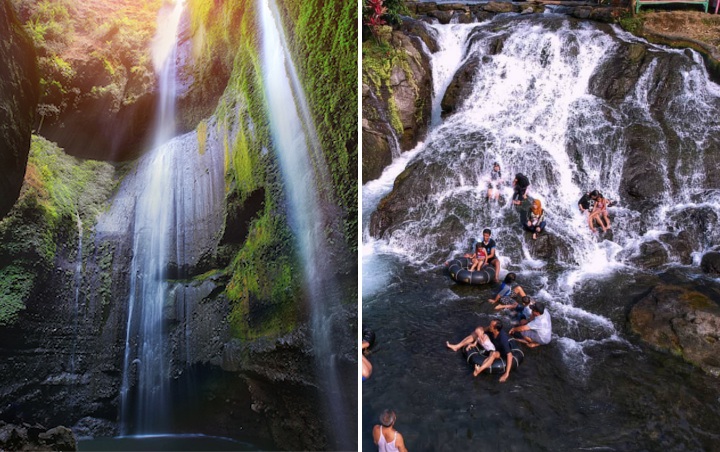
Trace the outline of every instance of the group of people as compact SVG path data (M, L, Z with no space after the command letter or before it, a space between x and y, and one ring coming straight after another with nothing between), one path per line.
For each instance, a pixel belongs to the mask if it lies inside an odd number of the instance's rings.
M522 287L513 285L516 279L516 274L511 272L506 276L495 297L488 299L489 303L496 305L495 310L510 310L512 327L507 333L503 330L503 323L498 319L493 319L487 327L479 326L468 336L456 344L451 344L448 340L445 345L454 352L464 348L468 350L473 347L483 348L488 356L483 363L475 366L472 376L477 376L492 365L495 360L501 358L505 359L505 371L498 381L505 382L508 378L512 368L513 358L510 343L510 336L517 342L522 343L532 348L550 343L552 335L552 324L550 314L544 303L535 301L525 293Z
M528 190L530 183L528 177L521 173L517 173L512 182L513 191L512 204L521 208L521 224L525 230L532 233L533 240L537 240L538 234L542 233L547 225L545 211L539 199L528 199ZM578 204L580 211L587 215L587 222L592 232L596 232L595 223L605 232L611 228L607 209L613 201L606 198L597 190L584 193ZM502 177L501 168L499 162L494 162L488 183L487 198L499 200Z
M607 209L613 201L606 198L597 190L592 190L594 191L584 193L578 203L578 205L580 212L586 215L588 224L592 232L596 232L594 225L595 221L599 224L603 232L607 232L611 227Z

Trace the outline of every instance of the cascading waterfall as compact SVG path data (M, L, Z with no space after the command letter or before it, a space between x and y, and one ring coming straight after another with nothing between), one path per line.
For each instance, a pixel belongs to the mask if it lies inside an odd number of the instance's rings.
M636 254L639 245L674 229L685 211L705 207L720 215L718 192L703 185L707 179L703 154L714 147L711 134L720 108L720 88L709 80L698 55L681 70L684 81L680 92L674 92L662 116L677 138L659 122L659 112L649 109L649 98L657 97L657 66L654 61L646 66L633 92L629 93L619 108L592 93L593 77L622 44L638 40L616 29L611 35L588 23L576 23L548 14L543 20L507 20L481 25L432 25L438 32L441 50L432 55L434 72L442 65L449 78L461 64L475 57L481 60L470 93L454 114L437 123L426 139L397 169L397 162L379 179L363 187L365 225L381 196L390 190L395 176L407 165L420 161L443 169L425 175L433 180L425 201L411 207L405 221L378 240L370 238L367 229L363 240L377 253L401 256L427 267L468 249L470 239L480 237L482 229L489 226L498 242L504 268L517 268L522 275L545 281L537 296L549 303L568 325L590 322L595 330L592 340L619 340L611 320L588 311L573 295L588 281L609 277L619 271L632 271L626 260ZM630 153L630 127L636 124L658 131L658 135L669 137L654 144L660 172L666 177L651 220L624 204L612 209L613 235L594 238L577 208L577 201L585 190L598 189L611 199L617 200L621 191L623 169ZM505 205L488 204L485 195L489 172L494 161L500 162L506 183L519 171L531 179L530 196L541 199L548 216L549 230L562 240L568 252L559 258L561 271L545 277L547 262L531 258L529 238L521 232L516 212L509 202L510 188L504 189ZM465 236L457 237L452 250L438 250L436 246L445 233L443 221L458 214L466 228ZM449 79L435 80L434 119L439 117L439 103ZM587 337L560 338L560 346L575 347ZM694 250L696 257L711 245L708 239L705 246ZM363 287L375 287L372 281L363 281ZM682 52L650 47L659 52ZM458 49L463 49L462 58L457 57Z
M329 259L324 228L325 221L321 202L327 195L321 191L330 187L327 170L303 94L285 39L277 8L272 0L258 1L263 42L262 48L263 78L273 141L279 160L289 204L289 221L297 242L304 273L304 285L310 304L313 348L331 419L337 423L333 425L335 440L339 447L346 446L352 439L347 437L346 412L343 407L338 376L329 328L330 305L331 297L335 294L334 283L323 269Z
M77 259L74 278L74 285L75 289L73 305L73 344L70 359L69 367L70 373L74 374L76 370L76 354L77 350L78 330L79 317L80 291L82 280L82 266L83 240L83 224L79 214L76 210L76 223L78 231L78 244Z
M137 194L134 221L133 255L130 274L130 292L121 395L121 433L145 433L161 431L166 428L169 411L169 390L168 386L169 358L164 346L163 311L168 295L166 275L174 241L169 231L174 230L174 179L172 153L173 144L166 143L174 136L175 91L177 36L180 19L184 8L184 0L178 0L171 12L165 16L161 10L157 36L153 44L153 60L159 79L159 105L155 129L154 148L140 164L146 181L143 190ZM131 401L131 389L134 385L134 397Z

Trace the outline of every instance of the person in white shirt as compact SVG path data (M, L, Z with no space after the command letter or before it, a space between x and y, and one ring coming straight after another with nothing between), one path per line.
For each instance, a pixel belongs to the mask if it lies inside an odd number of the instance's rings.
M509 332L518 342L522 342L531 347L535 347L539 345L545 345L550 343L552 336L552 327L550 313L545 308L544 302L537 302L531 307L532 313L532 319L527 324L518 326L511 328Z

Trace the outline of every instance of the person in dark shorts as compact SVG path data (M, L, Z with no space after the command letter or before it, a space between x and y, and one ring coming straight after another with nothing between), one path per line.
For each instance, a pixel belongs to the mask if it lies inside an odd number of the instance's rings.
M530 184L529 180L526 176L521 173L517 173L512 183L514 191L513 198L513 205L520 205L523 199L527 198L527 190Z
M521 298L526 296L526 295L522 287L518 286L512 287L516 279L516 275L514 272L510 272L505 277L495 297L488 299L488 303L494 304L500 302L500 305L495 309L504 309L506 305L512 305L516 304L512 297L517 297Z
M491 230L487 228L483 230L483 240L484 241L480 242L486 251L487 257L486 264L494 266L495 270L495 275L494 282L499 282L500 262L496 254L496 244L494 240L490 238L492 233Z
M489 337L495 348L495 352L491 353L482 365L476 367L473 373L475 377L483 371L491 366L495 359L502 357L506 357L506 370L498 381L503 382L507 381L512 367L513 357L508 334L502 330L503 324L498 320L495 319L490 322L488 329L490 333Z
M502 182L502 177L501 170L500 166L498 162L493 162L493 168L490 174L490 181L488 185L487 198L489 199L494 198L496 201L499 200L500 192L500 186Z

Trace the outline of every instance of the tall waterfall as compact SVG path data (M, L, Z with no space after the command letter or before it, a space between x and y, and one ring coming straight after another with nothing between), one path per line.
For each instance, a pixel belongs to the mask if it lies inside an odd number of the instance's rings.
M594 279L636 270L632 261L641 245L659 240L670 256L670 265L682 264L668 238L693 221L699 210L710 211L720 218L720 192L710 173L709 155L720 149L715 120L720 114L720 87L709 80L699 55L642 44L650 49L637 84L619 101L611 101L595 93L609 73L601 71L604 65L639 41L618 29L603 30L594 25L549 14L542 19L500 18L485 24L431 25L438 33L441 50L432 55L433 76L449 77L467 61L479 60L470 90L454 113L434 125L425 142L393 164L380 179L363 187L365 211L364 262L382 255L411 260L418 266L430 267L469 248L469 241L480 236L484 227L492 228L504 268L518 272L521 278L535 278L542 287L537 294L569 323L590 323L597 331L592 338L610 340L617 337L612 321L585 309L575 293ZM656 170L661 182L649 207L623 203L611 209L612 234L593 236L576 204L584 191L597 189L615 201L623 194L624 170L630 159L638 159L635 149L643 139L651 140L655 160L646 167ZM517 213L509 200L512 190L505 187L505 203L497 205L486 200L489 173L494 161L500 162L506 183L519 171L531 178L530 196L542 201L548 217L548 229L567 252L559 254L551 273L545 260L532 258L533 241L520 228ZM430 192L417 194L399 220L381 237L371 238L367 226L372 212L402 169L415 164ZM658 56L672 58L683 81L669 94L661 93L668 72L661 72ZM717 227L710 225L704 236L698 233L692 249L694 261L718 239ZM440 117L439 102L450 79L435 80L434 120ZM464 226L464 233L448 238L448 221L451 217ZM561 337L561 345L576 346L574 339ZM376 288L370 273L362 287ZM449 248L437 249L442 242L451 243Z
M310 303L311 324L314 353L330 416L336 423L333 427L338 447L343 448L353 439L347 437L346 413L341 400L340 388L330 333L330 307L336 292L333 281L326 276L331 273L323 270L329 259L324 227L326 223L322 206L324 196L323 189L330 186L327 169L305 99L287 45L277 8L272 0L258 0L263 43L262 48L262 66L266 97L273 141L279 160L288 201L290 224L297 242L304 273L304 288Z
M170 258L176 254L174 238L170 232L175 230L175 202L173 162L173 144L168 142L174 135L176 56L178 28L185 0L178 0L171 12L161 11L157 35L153 44L153 60L159 82L159 104L155 127L154 148L139 164L142 184L135 204L133 254L130 275L130 291L121 395L121 434L146 433L166 430L170 404L168 381L169 357L164 345L163 311L168 300L167 267ZM134 396L131 401L131 387L135 385Z

